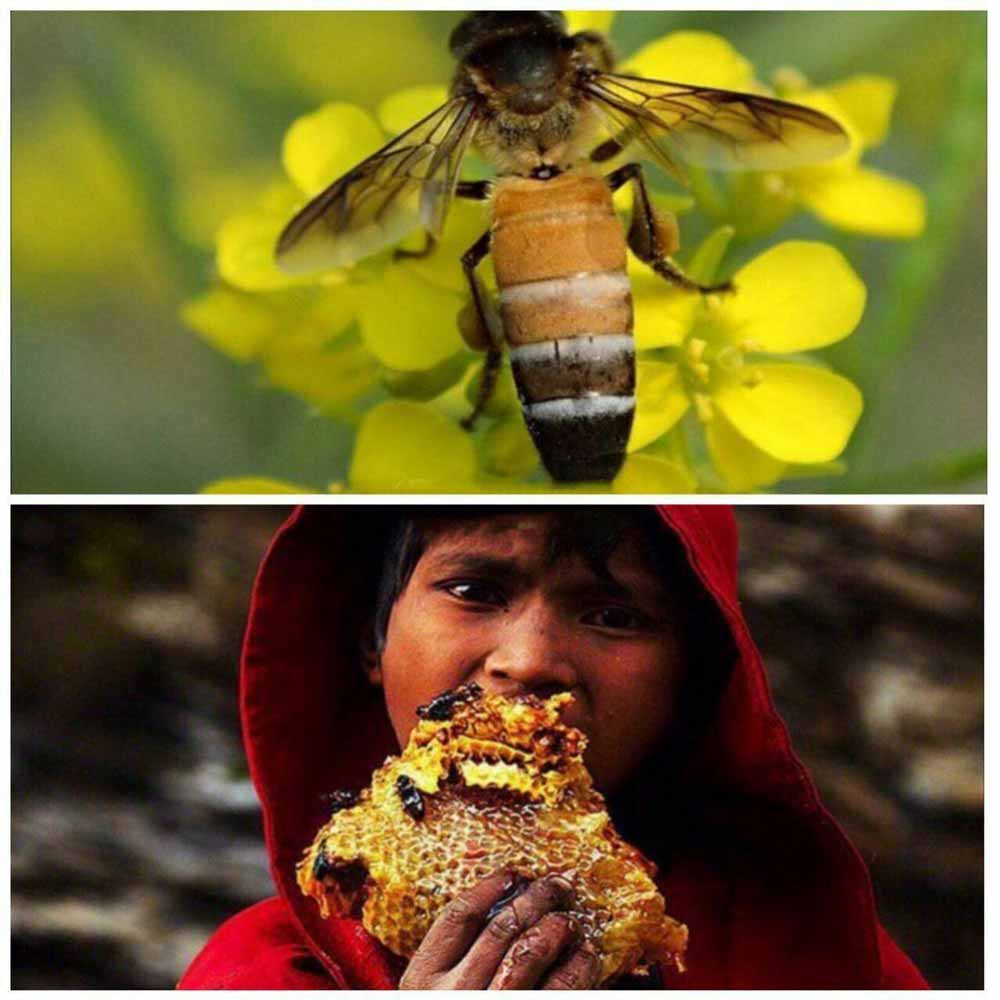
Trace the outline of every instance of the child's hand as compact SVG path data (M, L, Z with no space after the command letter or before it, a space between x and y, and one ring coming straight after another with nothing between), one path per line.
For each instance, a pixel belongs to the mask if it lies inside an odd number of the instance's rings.
M595 950L583 940L577 922L567 914L557 911L570 902L570 886L564 880L551 876L523 884L512 873L502 871L492 875L458 897L442 910L411 960L399 984L399 989L590 989L596 982L600 966Z

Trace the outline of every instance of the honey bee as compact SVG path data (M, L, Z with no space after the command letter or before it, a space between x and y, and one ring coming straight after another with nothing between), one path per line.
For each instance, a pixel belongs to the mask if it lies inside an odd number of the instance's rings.
M487 353L476 401L462 425L470 429L490 398L507 347L526 423L548 473L557 481L612 480L622 466L634 415L635 366L632 301L626 267L627 248L668 282L699 292L729 290L729 284L707 288L692 281L669 258L680 247L674 218L653 208L639 159L650 160L684 183L682 164L721 170L779 170L836 157L848 147L846 132L829 117L805 107L769 97L613 73L612 50L601 35L588 31L569 35L564 16L556 11L470 13L454 29L449 44L458 65L447 102L329 186L289 221L276 246L277 264L293 274L347 265L394 244L421 226L428 234L423 254L433 251L454 196L491 202L491 226L460 259L472 300L459 326L467 344ZM462 158L472 146L496 169L495 181L461 181ZM614 211L612 194L626 184L633 184L632 218L626 235ZM475 269L491 252L500 301L490 299ZM602 175L600 165L633 148L638 159Z

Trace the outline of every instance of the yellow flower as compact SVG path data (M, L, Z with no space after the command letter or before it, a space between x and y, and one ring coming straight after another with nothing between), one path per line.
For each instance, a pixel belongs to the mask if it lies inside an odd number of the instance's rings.
M847 337L859 323L866 302L866 287L837 250L820 243L784 242L763 253L734 274L735 293L701 297L640 282L636 286L637 346L639 351L636 418L628 451L639 452L672 430L690 410L700 424L711 460L728 489L742 492L773 484L795 466L826 464L840 456L861 414L861 392L847 379L798 357L803 352L825 347Z
M622 72L654 79L667 80L735 91L757 91L761 88L754 81L752 64L723 38L710 32L698 31L677 31L648 43L623 62Z
M551 489L525 427L508 365L474 435L458 426L474 399L480 359L461 344L456 319L469 295L458 259L489 225L484 206L455 201L442 240L430 256L396 259L390 250L341 268L292 277L277 268L273 253L280 231L298 208L386 141L443 103L447 87L433 84L399 91L382 100L374 117L352 103L332 102L296 120L286 133L281 152L286 179L264 188L255 204L225 221L216 240L219 285L185 307L186 322L233 359L260 364L269 382L297 394L323 415L352 423L358 429L349 470L330 470L339 483L358 492L529 492ZM701 488L747 490L765 487L805 467L828 463L841 454L861 412L861 396L853 384L800 354L836 342L854 331L864 307L865 288L840 254L821 244L784 243L766 252L735 274L736 294L707 299L680 291L632 260L637 350L637 414L625 466L612 486L586 484L558 489L685 493ZM692 171L695 193L705 214L743 212L743 232L773 228L800 204L833 219L836 192L865 174L859 157L887 128L888 111L864 107L872 91L805 92L801 99L843 117L842 104L858 117L848 155L818 172L747 175L730 183L747 185L752 197L712 202L708 178ZM675 32L646 45L623 64L624 71L736 90L761 90L750 63L722 38L705 32ZM692 263L714 271L728 245L730 233L710 238ZM570 30L607 30L612 15L602 12L570 12ZM714 471L686 447L682 428L698 428ZM470 153L462 176L489 176L489 171ZM682 211L693 202L656 194L665 207ZM403 242L404 249L419 249L425 240L419 231ZM234 489L263 481L226 480L214 488ZM270 480L271 488L301 489L294 485ZM492 287L489 266L482 268L483 281Z
M217 348L239 362L260 364L270 383L302 397L318 414L350 420L359 418L353 409L358 400L378 387L383 373L376 359L361 342L354 326L355 296L351 286L296 288L256 294L221 284L183 306L182 317L188 326Z
M260 363L271 383L299 395L321 413L355 421L361 416L354 408L377 389L396 395L429 399L459 380L473 359L461 343L456 322L464 288L457 259L475 237L468 234L484 224L459 209L447 228L445 244L433 256L392 263L388 252L354 266L292 277L275 266L274 249L280 232L297 209L360 160L383 144L391 130L423 101L435 99L436 88L418 88L389 98L381 109L392 128L384 129L364 110L352 104L331 103L296 120L287 131L281 152L288 180L266 186L252 206L224 220L216 239L216 263L222 284L184 306L184 321L219 349L239 361Z
M349 474L350 486L357 492L383 493L396 492L466 492L472 488L477 473L477 460L472 439L454 423L429 406L401 400L383 403L368 414L358 434Z
M858 75L821 88L807 88L793 75L784 79L792 85L778 88L781 96L824 112L839 122L847 131L851 141L849 150L831 163L798 168L783 175L797 202L828 224L839 229L887 238L915 238L923 232L926 222L926 205L924 195L914 184L861 164L864 153L882 143L888 134L891 112L897 90L895 81L875 75Z
M248 476L229 479L216 480L202 488L201 492L205 494L222 495L267 494L283 494L304 495L319 492L314 488L285 481L261 477ZM340 492L336 484L331 484L328 492Z
M896 94L896 83L884 77L863 74L820 88L810 87L799 74L786 70L777 74L777 90L780 97L817 109L838 121L850 135L850 148L833 162L778 172L737 174L726 177L722 191L697 170L690 170L692 184L701 208L717 223L733 225L741 239L773 232L798 208L804 208L834 228L887 238L914 238L923 232L926 215L925 197L915 185L862 164L862 155L885 141ZM664 79L747 92L766 91L755 79L752 65L724 39L708 32L680 31L651 42L625 61L624 71L656 79Z
M252 292L342 281L347 274L355 274L362 283L392 258L387 251L350 268L335 269L325 268L311 275L290 275L276 266L274 250L280 233L296 210L397 134L444 101L445 87L414 87L390 96L379 107L378 122L361 107L343 102L331 102L295 120L286 133L282 145L282 163L288 179L265 190L252 208L225 221L217 237L217 263L220 275L233 286ZM486 225L482 208L461 203L454 205L442 244L427 258L406 258L392 267L411 282L426 283L457 292L464 288L457 260ZM416 234L403 245L414 248L422 245L422 234Z
M510 493L532 493L541 492L694 493L698 482L680 459L655 455L629 455L614 484L581 484L557 487L532 474L539 464L520 415L499 421L478 439L467 434L436 407L402 400L386 402L369 412L359 430L349 472L349 485L353 491L372 493L431 492L454 493L489 492Z

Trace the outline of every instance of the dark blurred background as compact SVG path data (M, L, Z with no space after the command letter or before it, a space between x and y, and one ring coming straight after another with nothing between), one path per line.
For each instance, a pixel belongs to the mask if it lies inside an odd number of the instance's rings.
M214 280L213 236L223 219L256 200L264 185L281 176L279 153L284 132L295 118L328 101L355 101L369 110L401 87L446 82L454 68L445 43L459 12L18 12L12 16L12 388L13 488L18 493L192 493L216 478L254 474L310 484L342 479L354 431L340 422L319 417L304 401L264 383L259 369L226 357L181 325L179 309ZM788 238L823 239L844 251L869 287L869 306L859 332L823 355L866 392L866 412L845 456L848 475L787 489L863 493L982 491L985 486L986 380L986 12L900 10L864 12L623 12L615 17L610 36L623 57L671 30L705 30L722 35L753 63L761 81L790 64L820 85L861 73L887 75L900 85L888 142L865 155L865 163L918 184L928 196L928 232L912 243L840 234L802 215L767 242ZM685 222L685 243L694 248L698 235Z
M18 507L13 510L12 983L17 988L170 988L218 923L248 904L272 894L254 793L246 773L236 711L237 658L253 574L273 531L288 512L279 507ZM983 988L983 523L981 507L742 507L743 604L769 670L779 708L826 801L870 864L883 921L937 988Z

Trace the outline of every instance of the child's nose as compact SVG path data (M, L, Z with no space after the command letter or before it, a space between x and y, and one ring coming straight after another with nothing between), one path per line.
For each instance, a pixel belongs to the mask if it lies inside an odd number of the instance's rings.
M543 605L524 609L520 614L512 614L498 631L493 647L484 664L488 688L514 694L518 690L549 693L573 688L578 680L574 669L569 639L554 609Z

